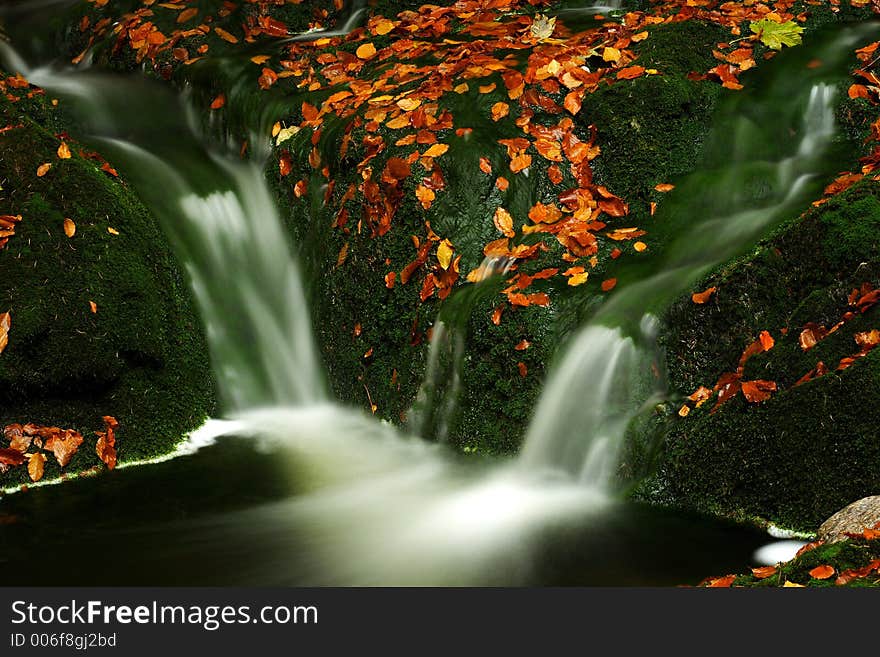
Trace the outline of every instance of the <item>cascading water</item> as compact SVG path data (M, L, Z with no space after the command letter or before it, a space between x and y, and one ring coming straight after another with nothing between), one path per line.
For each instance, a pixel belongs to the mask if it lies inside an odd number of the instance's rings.
M639 383L659 376L649 372L655 356L650 347L656 330L652 314L689 289L706 271L736 254L802 202L806 186L828 168L824 162L835 134L834 87L825 81L814 81L803 89L793 89L790 80L769 80L767 106L783 108L777 115L765 116L761 122L741 111L742 105L734 101L720 112L710 137L703 168L678 185L674 203L661 211L656 220L660 223L675 214L694 220L667 249L654 269L628 284L609 300L563 351L544 388L520 456L520 464L525 470L552 469L569 472L585 485L607 491L611 487L628 425L663 382ZM817 58L833 70L859 36L853 32L823 47ZM781 131L791 125L789 138L776 138L774 158L768 159L768 130Z
M207 155L176 110L142 114L167 117L165 125L150 119L132 126L134 114L118 108L144 105L157 88L126 87L114 79L47 70L29 72L33 81L60 94L73 95L95 121L86 124L125 166L132 182L160 218L190 276L207 329L215 370L237 434L251 435L289 453L306 490L295 498L201 521L209 546L220 546L233 535L258 543L294 524L289 552L277 562L243 564L258 582L285 583L284 563L292 551L309 564L308 583L367 584L462 583L515 583L527 574L533 542L548 525L606 510L624 431L645 400L643 381L651 359L650 338L655 329L650 317L712 266L736 252L801 201L801 191L813 173L827 173L821 162L833 135L832 89L821 82L819 69L803 69L801 79L784 70L785 83L758 101L779 105L785 117L773 146L780 156L767 158L762 123L739 116L736 102L720 114L713 139L728 143L725 158L713 159L711 139L706 167L678 187L666 217L689 225L638 279L626 282L573 341L549 379L518 461L487 469L461 466L435 445L404 436L390 426L326 402L301 283L268 189L258 168ZM830 72L837 68L856 37L851 34L817 54ZM763 181L759 194L743 195L745 181ZM728 139L734 127L740 135L734 144Z

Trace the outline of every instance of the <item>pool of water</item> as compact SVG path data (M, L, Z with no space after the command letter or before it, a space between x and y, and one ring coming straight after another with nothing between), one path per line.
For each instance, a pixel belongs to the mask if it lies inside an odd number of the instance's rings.
M192 455L8 495L0 501L0 557L6 585L247 585L396 584L395 579L365 583L362 577L347 578L350 564L338 562L335 569L314 566L322 545L315 545L312 529L296 511L298 503L314 494L298 484L284 455L250 440L227 438ZM471 571L461 583L505 585L561 585L646 586L694 584L709 575L744 570L756 549L770 541L765 533L723 521L634 503L619 503L613 509L585 515L578 521L545 525L528 541L528 558L523 560L518 539L496 550L479 571ZM402 583L427 585L439 583L428 555L423 580L409 573ZM472 539L476 545L481 539L480 526L474 526Z

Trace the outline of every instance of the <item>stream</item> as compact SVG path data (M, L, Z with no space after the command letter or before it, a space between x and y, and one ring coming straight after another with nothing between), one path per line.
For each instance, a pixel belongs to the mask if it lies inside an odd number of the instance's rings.
M187 99L154 82L50 64L32 67L4 45L3 63L74 106L85 136L117 164L161 223L186 271L206 329L224 414L192 439L202 448L171 460L3 497L0 562L7 565L6 583L269 585L690 585L713 573L740 571L770 539L759 530L623 500L614 476L627 429L634 417L664 398L664 381L650 377L658 312L713 267L740 252L783 218L799 212L835 167L833 157L835 84L865 28L849 28L769 65L769 72L748 91L729 96L718 110L702 166L678 186L660 217L689 228L622 282L615 294L558 352L519 456L508 461L475 463L452 452L440 441L431 442L331 401L315 344L300 270L256 156L247 164L209 145ZM453 381L451 399L439 395L428 412L443 415L461 392ZM29 570L11 567L49 549L53 559ZM822 66L806 69L805 58L822 60Z

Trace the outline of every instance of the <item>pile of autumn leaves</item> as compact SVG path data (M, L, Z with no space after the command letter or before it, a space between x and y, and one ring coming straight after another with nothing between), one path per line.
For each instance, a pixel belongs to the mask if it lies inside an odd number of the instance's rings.
M0 473L5 473L11 468L26 465L31 481L38 482L43 476L47 459L45 452L53 455L61 469L67 465L84 441L82 434L72 429L64 429L52 426L41 426L30 423L23 424L8 424L3 431L4 438L9 442L9 446L0 448ZM117 420L111 416L103 416L104 430L96 432L95 452L100 460L111 470L116 466L117 459L115 431L118 426Z
M710 413L716 412L720 406L741 392L746 401L753 403L765 402L778 388L777 382L765 380L743 380L746 362L753 356L774 348L775 341L769 331L765 330L742 353L736 371L723 373L712 388L701 386L687 398L691 403L682 404L678 414L682 417L688 416L694 406L698 408L717 395L715 404ZM870 310L880 302L880 289L876 289L868 282L853 290L848 295L848 308L834 325L829 327L812 322L802 326L797 339L801 349L806 353L827 337L844 328L847 323ZM850 367L856 360L865 356L880 344L880 329L854 332L853 337L857 350L841 358L838 364L830 369L822 360L812 369L795 382L793 388L833 371L840 372ZM713 287L691 296L694 303L705 304L717 289ZM781 328L779 334L788 335L788 328Z

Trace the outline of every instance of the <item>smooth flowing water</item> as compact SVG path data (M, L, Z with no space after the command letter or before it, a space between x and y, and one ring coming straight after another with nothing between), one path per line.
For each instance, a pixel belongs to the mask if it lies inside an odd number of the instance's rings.
M607 304L574 339L551 372L520 457L514 462L476 465L461 461L443 448L326 400L297 265L259 166L242 164L204 146L184 105L156 84L60 69L22 70L33 82L69 99L81 112L82 123L110 158L122 165L132 183L163 224L188 274L205 324L229 433L249 439L244 447L225 442L182 460L63 487L81 505L108 485L117 496L137 482L173 493L180 518L170 518L152 500L141 499L142 509L111 514L116 526L99 523L82 537L54 536L53 519L62 493L42 492L17 497L8 508L39 524L35 536L62 542L79 551L122 530L124 544L163 541L161 563L139 549L124 557L126 581L139 581L138 569L157 570L174 558L181 568L208 554L215 583L453 584L562 583L582 559L559 551L589 549L607 565L613 552L636 552L643 532L656 544L665 516L614 501L612 493L617 457L627 425L658 386L641 384L655 356L650 346L656 328L650 316L710 267L734 254L801 201L811 181L818 185L833 132L833 78L858 35L853 30L813 53L826 65L801 71L797 81L766 84L747 102L775 107L778 136L769 150L762 139L768 127L741 113L736 100L721 109L703 171L681 185L670 221L688 222L688 230ZM737 134L722 165L711 145ZM746 178L763 181L760 194L743 194ZM563 563L567 576L549 571L546 563ZM756 548L756 535L743 531L743 542ZM790 67L778 70L779 80L793 78ZM6 63L27 68L7 50ZM672 560L682 543L661 552ZM201 581L198 566L186 581ZM592 569L591 583L607 583ZM713 542L721 563L726 549ZM23 534L15 549L32 544ZM435 333L439 345L445 333L439 324ZM44 507L39 520L31 504ZM631 554L631 565L646 556Z

